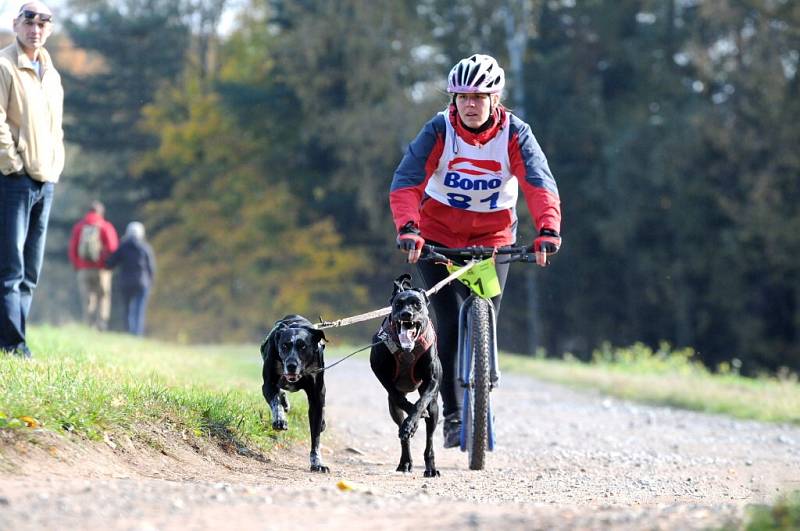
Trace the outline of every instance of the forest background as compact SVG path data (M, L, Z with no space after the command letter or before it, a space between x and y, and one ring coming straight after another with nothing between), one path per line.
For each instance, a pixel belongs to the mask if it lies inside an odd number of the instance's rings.
M622 346L636 342L691 347L708 367L729 366L746 373L800 369L800 83L800 3L789 0L413 0L64 0L57 13L57 31L47 44L64 78L68 158L52 214L43 279L34 301L32 320L59 324L80 318L76 282L66 254L69 230L95 197L107 204L107 216L120 231L134 218L145 224L160 267L147 321L151 335L186 342L256 342L285 313L337 319L385 306L394 276L410 269L397 249L388 203L388 185L405 148L427 119L446 106L445 76L454 62L475 52L493 54L507 70L506 105L530 123L557 180L563 207L563 248L546 269L518 265L512 268L500 318L500 347L510 351L585 358L604 343ZM376 322L328 333L340 342L367 343ZM519 243L530 243L534 236L527 208L520 201Z

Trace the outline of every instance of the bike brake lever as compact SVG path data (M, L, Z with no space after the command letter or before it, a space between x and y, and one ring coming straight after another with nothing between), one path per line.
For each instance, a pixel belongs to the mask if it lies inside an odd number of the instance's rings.
M447 257L442 254L435 251L429 251L425 257L426 259L431 260L438 262L443 262L447 263L450 261Z

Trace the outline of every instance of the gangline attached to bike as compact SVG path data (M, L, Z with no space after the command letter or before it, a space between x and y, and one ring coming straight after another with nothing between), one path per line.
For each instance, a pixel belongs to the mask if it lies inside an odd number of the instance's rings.
M460 440L460 449L468 453L469 469L482 470L485 465L485 453L495 448L494 422L490 394L499 382L500 374L498 358L495 309L489 298L490 294L477 290L473 283L465 281L471 292L461 306L459 312L458 348L457 357L457 377L464 394ZM546 265L546 254L538 256L527 247L512 247L498 248L476 247L453 249L424 245L426 253L419 260L434 260L452 263L449 257L466 260L466 264L425 292L429 297L479 264L481 260L501 254L506 256L504 262L539 262L540 257ZM314 326L320 329L341 327L391 314L391 306L378 310L335 321L321 321ZM337 361L334 365L362 350L370 347L365 347Z
M313 326L318 329L324 329L337 327L341 327L389 315L391 312L391 307L386 307L381 309L366 313L354 316L333 321L326 321L322 320ZM464 274L477 264L477 262L470 262L463 266L425 292L428 297L434 294L440 290L446 285Z

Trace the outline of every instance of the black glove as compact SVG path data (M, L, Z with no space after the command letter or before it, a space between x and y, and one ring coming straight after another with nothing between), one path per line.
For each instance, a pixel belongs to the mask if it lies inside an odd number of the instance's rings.
M557 253L561 245L561 238L558 232L554 230L546 228L541 229L538 237L534 241L534 252L546 252L548 255Z
M408 253L408 263L416 263L421 253L425 241L416 225L411 220L400 229L396 239L397 245L400 250Z

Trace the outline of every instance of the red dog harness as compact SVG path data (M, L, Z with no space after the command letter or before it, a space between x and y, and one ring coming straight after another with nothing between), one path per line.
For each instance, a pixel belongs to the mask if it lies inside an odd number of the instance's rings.
M405 351L400 345L397 331L388 317L382 324L377 334L395 359L395 372L393 381L398 390L407 393L417 390L422 381L415 378L414 373L415 366L424 353L428 351L436 341L435 331L429 319L425 328L416 338L414 348L410 351Z

